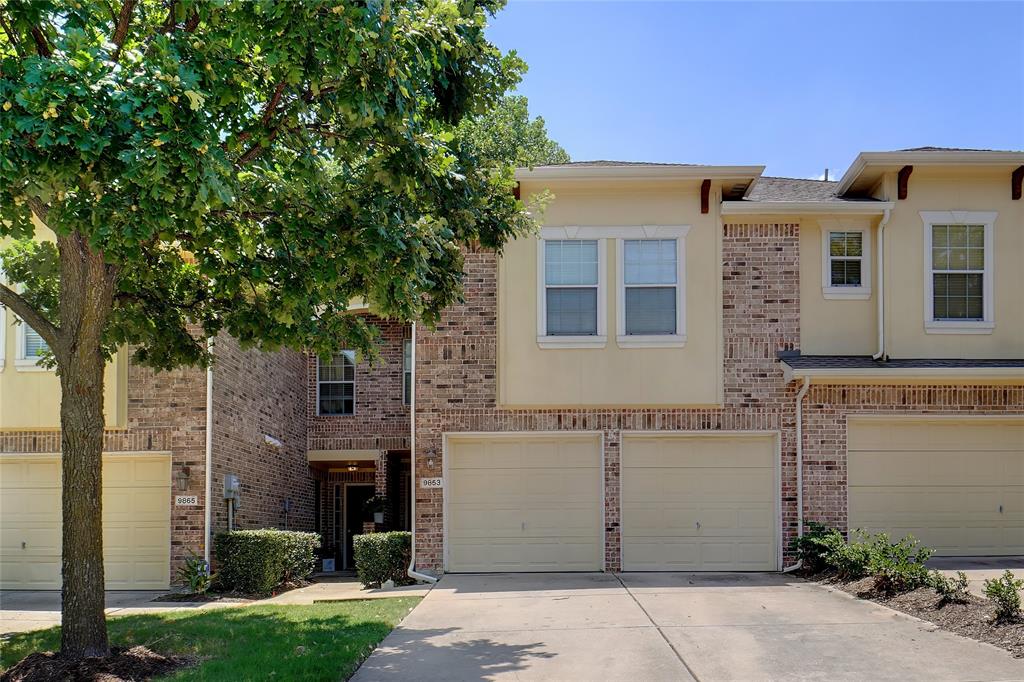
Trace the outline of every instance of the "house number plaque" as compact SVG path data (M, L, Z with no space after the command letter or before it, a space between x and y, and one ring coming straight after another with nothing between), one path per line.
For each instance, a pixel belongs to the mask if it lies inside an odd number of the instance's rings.
M175 495L175 506L194 506L198 505L198 495Z
M444 484L444 479L441 477L434 477L430 478L420 478L420 488L443 488Z

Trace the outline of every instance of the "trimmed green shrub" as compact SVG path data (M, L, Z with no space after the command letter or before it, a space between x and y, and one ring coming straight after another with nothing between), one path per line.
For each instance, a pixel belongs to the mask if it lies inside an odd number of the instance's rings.
M996 605L996 619L1000 621L1013 621L1021 617L1021 603L1020 590L1024 588L1024 579L1017 579L1008 568L1000 578L988 579L984 582L984 593Z
M925 564L935 551L921 545L911 534L894 543L890 541L887 534L879 533L870 543L870 556L868 570L875 578L875 589L890 594L910 591L929 584L929 574Z
M969 582L967 575L962 571L958 571L955 577L949 577L937 570L934 570L930 573L929 582L939 595L942 603L965 603L969 601L969 594L968 590Z
M315 533L262 529L225 532L217 534L214 541L214 557L218 567L217 588L224 591L235 591L250 594L267 594L283 583L307 578L316 568L316 553L320 545L320 536Z
M850 541L846 543L841 534L825 536L822 540L824 548L823 556L826 564L837 572L839 578L845 580L854 580L868 575L873 551L873 543L870 537L862 531L858 530L852 532Z
M354 537L354 558L358 578L364 587L378 587L388 580L393 580L396 585L414 583L405 573L411 558L411 533L402 531L362 534Z
M845 543L841 532L816 521L808 521L805 526L805 530L803 536L792 538L791 549L802 562L803 567L814 574L825 570L830 567L825 557L832 548Z

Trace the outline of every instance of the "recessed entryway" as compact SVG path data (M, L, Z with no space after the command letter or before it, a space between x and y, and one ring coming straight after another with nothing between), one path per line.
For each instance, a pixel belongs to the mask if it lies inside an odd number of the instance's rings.
M991 556L1024 554L1024 420L1008 418L928 418L906 417L863 418L850 418L847 429L849 528L887 533L896 538L911 534L941 556Z
M599 434L448 434L445 438L445 488L446 568L447 572L534 571L597 571L603 568L603 487L601 441Z
M677 433L624 433L622 440L622 553L623 571L724 570L774 570L778 568L777 535L777 437L770 433L733 434Z

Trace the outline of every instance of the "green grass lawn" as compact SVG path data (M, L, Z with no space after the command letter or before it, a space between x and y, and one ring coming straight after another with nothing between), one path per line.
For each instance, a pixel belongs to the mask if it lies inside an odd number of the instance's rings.
M112 646L144 645L162 654L187 654L201 659L196 666L183 670L169 679L178 680L262 680L275 678L282 680L346 680L373 649L420 600L417 596L303 605L232 607L108 618L108 625ZM54 628L14 635L0 646L0 669L5 669L34 651L54 651L59 645L59 628Z

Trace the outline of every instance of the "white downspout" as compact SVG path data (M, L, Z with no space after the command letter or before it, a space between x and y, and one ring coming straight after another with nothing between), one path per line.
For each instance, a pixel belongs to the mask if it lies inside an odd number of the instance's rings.
M878 350L871 358L876 360L880 359L885 360L885 334L884 305L884 234L885 228L890 218L891 210L887 208L884 212L883 217L879 224L877 250L878 289L877 294L877 316L878 338Z
M411 504L410 509L411 543L410 562L406 572L409 577L421 582L436 583L437 578L416 571L416 500L417 481L416 476L416 431L415 411L416 401L416 324L414 321L411 326L410 381L410 445L411 475L410 486Z
M802 439L803 400L810 387L810 377L805 376L803 383L796 396L796 469L797 523L798 537L802 537L804 530L803 507L803 448ZM784 573L792 572L800 568L802 564L802 559L795 564L783 569Z
M212 512L211 508L212 480L213 418L213 367L211 363L207 368L206 377L206 421L205 444L205 486L204 535L204 559L208 567L210 563L210 541ZM210 336L207 340L207 348L208 354L212 355L214 346L214 339Z

